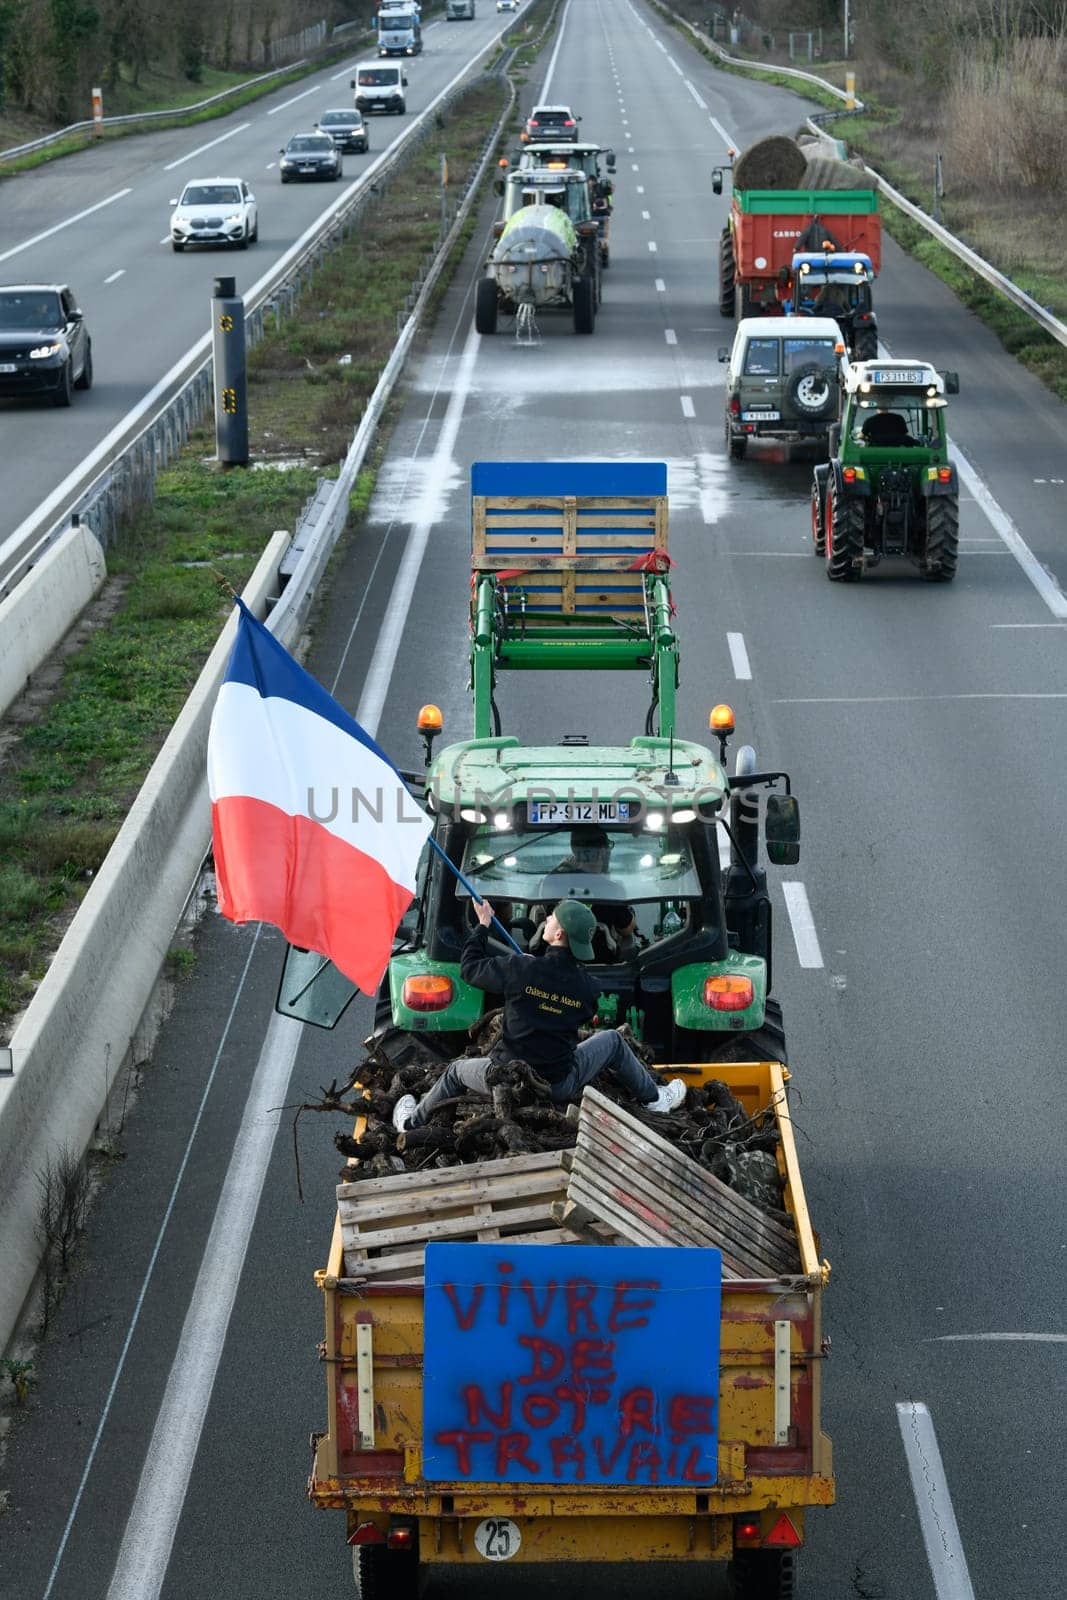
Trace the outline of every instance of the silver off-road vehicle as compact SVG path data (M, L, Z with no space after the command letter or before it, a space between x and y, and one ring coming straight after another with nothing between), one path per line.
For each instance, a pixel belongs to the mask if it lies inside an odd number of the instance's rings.
M719 360L727 363L725 406L725 438L728 455L735 460L744 457L750 440L814 441L826 449L830 426L839 418L845 349L838 323L829 317L784 315L743 319L739 322L732 348L719 350Z

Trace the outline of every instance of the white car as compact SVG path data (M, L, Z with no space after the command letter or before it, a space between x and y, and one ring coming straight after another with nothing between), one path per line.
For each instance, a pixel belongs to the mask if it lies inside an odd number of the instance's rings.
M222 244L244 249L258 239L258 215L255 198L248 184L240 178L222 177L189 181L178 199L170 201L174 209L170 221L170 233L173 251L180 253L189 244Z
M518 10L518 0L496 0L496 8L497 12L509 11L514 12Z

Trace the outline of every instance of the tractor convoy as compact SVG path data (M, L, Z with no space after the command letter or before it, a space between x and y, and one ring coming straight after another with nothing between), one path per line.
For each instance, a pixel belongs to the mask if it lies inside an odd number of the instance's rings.
M434 823L411 909L400 926L363 1059L319 1107L347 1117L336 1223L324 1271L326 1431L312 1435L311 1502L342 1512L362 1600L415 1600L427 1575L488 1562L720 1562L736 1600L793 1600L807 1509L834 1502L832 1448L821 1427L824 1264L806 1207L790 1115L783 1017L773 990L772 906L766 872L799 860L800 812L787 773L762 767L747 744L728 759L734 713L724 704L710 711L710 745L687 738L678 718L679 644L674 628L665 467L662 463L480 462L471 469L470 681L474 735L437 749L442 715L428 704L419 715L426 770L401 776ZM882 257L877 193L825 146L772 137L738 156L720 253L719 312L740 319L726 362L725 453L736 462L760 442L815 444L811 543L832 581L852 581L886 558L906 559L930 582L954 577L958 548L958 485L945 434L945 407L959 380L921 360L880 359L873 290ZM538 314L563 310L579 335L593 333L610 251L613 151L578 140L571 109L550 106L559 142L530 143L495 181L503 206L476 298L476 331L489 336L509 317L519 343L538 344ZM613 1075L586 1085L569 1106L503 1044L504 966L474 984L463 953L489 906L486 957L530 963L526 994L560 1012L545 946L576 915L588 928L596 1006L587 1037L617 1028L652 1073L658 1098L641 1103ZM518 673L550 674L556 704L565 672L639 673L648 683L648 706L629 739L601 746L559 729L559 742L529 744L504 725L504 685ZM284 1015L333 1028L357 991L322 955L290 947L276 1005ZM484 1089L410 1111L454 1060L484 1060Z

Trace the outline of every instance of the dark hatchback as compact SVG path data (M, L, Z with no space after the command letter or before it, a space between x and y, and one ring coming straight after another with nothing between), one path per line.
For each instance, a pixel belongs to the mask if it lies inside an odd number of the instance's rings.
M91 339L73 293L66 285L0 285L0 395L9 396L48 394L57 406L70 406L75 388L90 389L93 377Z
M342 177L342 153L328 133L295 135L281 152L280 173L282 183L296 180L311 179L333 180Z
M368 152L369 143L366 125L360 112L352 109L328 110L321 115L317 124L317 131L328 135L341 150L362 153Z

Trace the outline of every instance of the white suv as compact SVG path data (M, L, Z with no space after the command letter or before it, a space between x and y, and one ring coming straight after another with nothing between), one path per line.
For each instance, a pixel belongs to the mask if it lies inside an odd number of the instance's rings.
M240 178L214 178L188 181L179 198L170 202L174 209L170 221L170 232L173 251L181 253L188 244L225 244L244 249L258 239L258 216L255 198L248 184Z

